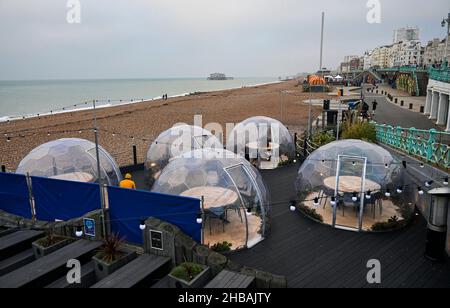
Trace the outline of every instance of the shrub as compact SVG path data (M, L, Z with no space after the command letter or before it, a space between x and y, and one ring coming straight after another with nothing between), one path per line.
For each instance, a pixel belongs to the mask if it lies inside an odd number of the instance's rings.
M386 231L398 229L404 226L405 226L406 221L404 220L398 220L400 219L396 216L392 216L387 222L382 222L376 223L371 227L372 231Z
M376 134L376 130L374 125L368 122L356 122L358 123L348 124L344 127L342 134L342 138L345 139L357 139L370 142L375 142L377 141Z
M322 222L323 222L323 217L314 209L309 207L302 204L298 206L299 211L315 220Z
M108 263L112 263L117 260L121 258L124 254L122 250L124 241L122 237L121 239L118 234L113 233L105 238L102 246L99 250L97 254L97 257L103 261Z
M212 246L211 249L212 250L219 253L226 252L230 251L232 246L232 244L228 242L225 241L221 243L217 243Z
M335 140L335 136L327 132L321 132L314 134L312 137L312 141L316 144L320 146L322 146L332 142Z
M195 279L203 270L203 268L199 265L195 263L190 263L186 262L188 263L183 263L180 265L176 267L171 271L171 275L179 279L189 282Z

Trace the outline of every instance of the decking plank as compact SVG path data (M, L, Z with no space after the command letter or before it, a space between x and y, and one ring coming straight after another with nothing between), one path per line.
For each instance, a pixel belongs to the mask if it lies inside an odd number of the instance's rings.
M92 288L130 288L137 285L156 272L160 269L166 266L171 262L171 258L145 254L144 254L119 269L104 279L92 286Z
M218 275L205 286L205 288L212 289L226 289L228 288L233 289L248 288L253 282L255 278L244 274L230 271L226 270L222 270Z
M98 249L103 244L100 242L96 242L84 240L79 240L52 253L3 276L0 279L0 287L5 288L15 288L32 286L35 287L42 287L48 284L46 280L55 275L59 277L66 271L66 265L69 259L77 259L81 262L90 256L94 250Z
M300 214L289 212L287 199L297 199L294 185L299 165L271 170L265 170L261 172L270 192L273 205L271 213L271 231L268 237L252 249L234 253L229 256L234 262L287 277L289 287L374 287L367 284L365 278L368 270L365 263L370 259L379 257L382 264L382 282L381 287L429 286L440 287L449 287L450 267L449 263L441 265L437 271L430 262L422 262L426 236L426 222L421 216L409 227L396 232L374 234L356 233L333 229L314 222Z
M3 236L0 241L0 261L7 259L12 256L25 250L31 248L31 243L40 237L44 236L44 232L40 231L30 230L22 230L24 231L19 231Z
M34 261L35 261L35 257L32 248L30 248L0 262L0 276L2 276L21 267Z

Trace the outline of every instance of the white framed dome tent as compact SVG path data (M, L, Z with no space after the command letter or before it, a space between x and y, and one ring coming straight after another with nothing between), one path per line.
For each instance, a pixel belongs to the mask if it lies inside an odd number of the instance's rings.
M258 170L252 166L249 162L233 153L223 149L198 149L184 154L172 160L164 169L153 187L152 191L160 193L184 196L202 199L203 227L202 243L209 246L220 245L224 243L231 244L230 250L236 250L252 247L264 239L267 229L270 206L269 193Z
M145 170L145 175L148 186L151 188L160 175L165 166L174 158L182 154L196 149L207 148L214 148L223 149L222 142L214 135L209 131L198 126L179 124L181 125L176 125L161 133L150 146L147 152L146 159L144 164Z
M93 183L98 181L98 173L95 144L88 140L76 138L64 138L45 143L35 148L26 156L22 160L19 164L16 173L49 178ZM99 146L100 169L102 182L112 186L118 186L122 178L119 167L115 161L106 150Z
M296 149L294 139L286 127L279 121L268 117L260 116L247 119L235 126L228 137L227 144L227 149L250 161L254 166L261 170L268 169L275 169L281 166L289 164L295 161Z
M295 186L299 200L299 209L307 215L323 223L337 228L355 231L384 231L398 228L405 225L412 217L414 212L414 202L413 192L415 188L409 181L402 163L393 157L388 151L377 145L359 140L343 140L330 143L314 151L305 161L299 169Z

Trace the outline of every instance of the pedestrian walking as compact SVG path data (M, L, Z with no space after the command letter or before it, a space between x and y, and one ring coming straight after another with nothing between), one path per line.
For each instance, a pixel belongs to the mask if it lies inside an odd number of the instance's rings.
M375 99L372 103L372 113L373 117L375 114L375 110L376 112L377 106L378 104L376 100Z

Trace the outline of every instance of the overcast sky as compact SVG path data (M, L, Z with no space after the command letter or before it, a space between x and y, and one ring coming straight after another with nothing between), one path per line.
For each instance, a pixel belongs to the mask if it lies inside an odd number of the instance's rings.
M445 38L445 31L440 25L442 19L450 10L450 2L446 0L380 0L382 11L381 24L369 24L366 20L368 0L147 0L81 0L81 24L69 24L66 20L67 0L0 0L0 79L131 78L192 77L203 77L213 72L223 72L231 76L261 77L266 76L284 76L300 72L317 70L319 66L320 26L321 12L326 11L324 66L335 69L345 55L361 54L367 49L392 42L393 28L407 26L419 26L421 30L421 39L424 43L435 37Z

